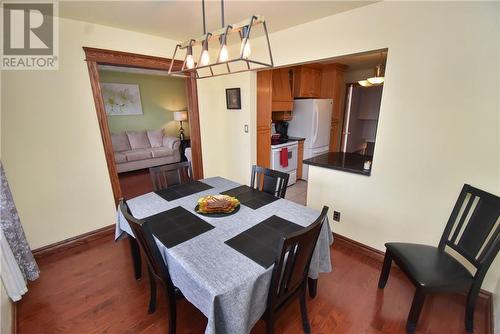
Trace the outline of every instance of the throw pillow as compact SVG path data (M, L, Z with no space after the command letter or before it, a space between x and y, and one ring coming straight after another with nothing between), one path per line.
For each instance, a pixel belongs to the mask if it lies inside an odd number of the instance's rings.
M125 132L115 134L111 134L112 145L113 149L114 152L118 152L123 151L130 150L131 148L128 137L127 136Z
M131 131L126 131L127 136L129 140L131 148L134 149L138 149L149 148L151 147L146 131L141 131L137 132Z
M163 134L163 129L158 129L160 130L148 130L147 133L148 138L151 145L151 147L160 147L162 146Z

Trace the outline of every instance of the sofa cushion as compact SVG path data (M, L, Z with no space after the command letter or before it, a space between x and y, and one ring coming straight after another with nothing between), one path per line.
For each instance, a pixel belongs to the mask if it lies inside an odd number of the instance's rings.
M153 157L155 158L160 157L165 157L174 155L174 150L171 149L166 147L154 147L156 148L151 148L151 152Z
M160 130L147 130L147 134L151 147L160 147L162 146L163 134L163 129L158 129Z
M151 147L146 131L140 131L136 132L132 131L126 131L127 136L129 140L131 149L133 150L140 149L149 148Z
M148 159L152 158L151 149L139 149L135 150L132 150L124 152L123 152L126 156L127 161L134 161Z
M127 134L124 132L123 132L115 134L111 134L111 138L113 150L115 152L130 150L131 148Z
M126 155L122 152L116 152L114 153L115 163L123 163L127 162L127 160Z

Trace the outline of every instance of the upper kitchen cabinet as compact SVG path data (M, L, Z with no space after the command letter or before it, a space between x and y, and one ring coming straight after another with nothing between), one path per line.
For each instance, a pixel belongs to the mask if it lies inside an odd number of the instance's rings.
M291 112L293 108L292 86L291 82L293 81L293 73L290 69L285 68L281 69L276 69L272 71L272 112L282 112L287 111Z
M319 68L303 65L305 66L299 66L295 68L294 89L294 94L293 94L295 98L319 98L321 94L321 90L322 70Z

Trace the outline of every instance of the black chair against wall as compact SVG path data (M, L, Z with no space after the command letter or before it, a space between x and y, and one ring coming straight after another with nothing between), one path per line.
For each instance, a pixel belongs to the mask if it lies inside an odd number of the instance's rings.
M149 168L149 170L152 182L154 191L157 191L174 185L191 182L192 180L192 170L191 165L189 161L182 161L184 162L175 163L161 166L153 167Z
M273 195L278 197L285 198L289 178L289 174L282 172L258 166L254 165L252 167L251 183L250 187Z
M306 291L308 272L313 253L315 247L324 221L328 211L328 207L324 206L320 215L313 224L297 232L282 238L280 242L280 247L281 251L275 261L267 302L267 308L263 316L266 322L268 334L274 333L274 326L276 314L284 306L296 298L300 298L300 306L304 333L310 333L310 326L307 314L306 301Z
M416 289L406 326L407 332L414 332L427 293L434 292L468 292L465 316L465 328L472 333L474 312L477 297L482 283L488 269L498 253L500 248L500 197L494 195L465 184L455 205L440 241L438 247L417 244L401 243L386 243L386 250L384 262L378 285L381 290L385 287L393 260L415 285ZM465 258L476 270L473 275L466 268L445 250L447 246Z
M138 243L140 250L147 261L150 284L150 299L148 313L154 313L156 309L156 281L158 281L164 286L169 307L169 334L175 334L176 330L176 297L182 296L180 290L174 286L169 274L168 268L161 255L154 240L152 233L146 223L132 216L125 201L121 198L119 202L119 208L129 224Z

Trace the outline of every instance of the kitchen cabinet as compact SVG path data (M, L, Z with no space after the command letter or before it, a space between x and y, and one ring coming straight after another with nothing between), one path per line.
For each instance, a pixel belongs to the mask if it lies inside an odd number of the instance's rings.
M272 70L257 71L257 139L257 165L269 168L270 166L271 138L271 118L272 110L271 112L272 98Z
M294 94L293 94L295 98L319 98L321 94L322 69L308 66L299 66L294 69Z
M298 142L297 160L298 158L297 165L297 170L296 174L297 176L297 180L302 178L303 167L303 163L304 145L304 140L302 140Z
M345 95L344 73L347 68L347 66L340 64L334 63L332 64L328 64L323 66L321 81L321 98L329 98L333 99L332 118L329 149L330 152L336 152L340 151L341 135L341 130L343 126L344 103Z
M291 111L293 108L293 102L291 80L293 74L292 74L291 70L285 68L283 69L277 69L272 71L272 112L278 112Z

